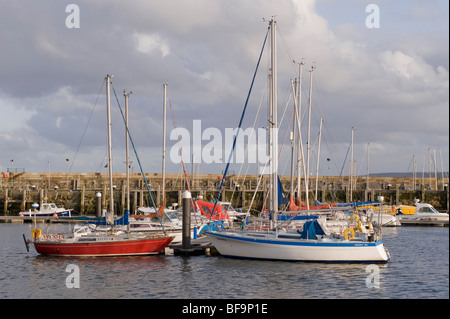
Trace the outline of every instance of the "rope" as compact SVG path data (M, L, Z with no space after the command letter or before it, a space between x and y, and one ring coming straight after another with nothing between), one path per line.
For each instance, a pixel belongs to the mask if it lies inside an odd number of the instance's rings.
M259 117L259 115L264 98L264 93L261 99L252 128L253 128L254 131ZM250 163L248 163L247 168L242 181L238 179L238 182L243 185L245 183ZM236 188L234 187L230 201L232 203ZM244 156L244 158L247 156L249 147L251 145L247 145ZM241 175L241 173L244 163L242 163L238 174L239 178ZM252 136L253 136L253 130L252 133L249 138L249 142L250 141ZM259 163L256 163L257 167L257 172L259 168ZM265 92L267 88L267 84L264 90ZM255 138L258 139L258 133ZM255 151L258 152L258 150Z
M278 160L280 159L283 147L285 143L288 132L290 132L289 130L293 117L294 113L295 115L295 110L293 109L289 123L287 127L287 129L284 137L283 142L280 149L278 156ZM268 198L270 192L267 192L267 193L264 199L263 203L262 212L265 209ZM276 182L278 182L277 180ZM278 175L277 176L278 178Z
M332 198L331 203L334 203L335 198L337 190L337 186L339 183L341 179L342 175L345 165L350 148L351 145L349 145L341 170L338 181L337 182Z
M96 100L93 108L91 112L84 130L81 138L74 156L71 162L68 172L70 172L74 163L80 148L85 135L91 119L94 111L96 107L99 97L104 85L106 80L104 79Z

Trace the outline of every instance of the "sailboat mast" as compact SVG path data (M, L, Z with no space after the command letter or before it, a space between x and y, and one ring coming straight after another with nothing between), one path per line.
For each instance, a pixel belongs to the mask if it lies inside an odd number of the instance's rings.
M314 66L312 66L310 71L310 86L309 95L308 116L308 121L307 142L307 152L306 157L307 155L306 163L307 161L306 168L306 184L308 185L308 189L305 191L306 197L305 202L306 200L307 210L309 210L309 190L308 192L309 186L309 174L310 174L309 170L310 148L311 148L310 143L310 136L311 116L311 112L312 92L312 73L314 70Z
M291 166L290 187L290 198L294 199L294 177L295 165L294 160L295 162L295 144L296 122L297 121L293 120L292 130L290 135L291 145ZM294 107L293 111L295 116L297 111L296 108L296 103L294 103ZM297 87L297 79L295 79L295 87ZM296 98L296 96L294 96L294 101Z
M353 184L354 162L354 131L355 127L352 127L351 134L351 156L350 175L350 202L354 200L352 198L353 190Z
M437 166L436 155L436 149L434 149L434 169L435 185L435 190L438 190L438 182L437 173L437 169L436 164Z
M297 123L297 127L299 128L298 132L299 142L299 153L298 158L301 159L305 156L303 156L304 153L302 140L301 127L299 115L297 112L295 115ZM303 172L305 173L306 171L305 165L305 161L301 160L298 161L299 166L298 171L300 172L301 170L300 165L302 165ZM308 194L309 190L307 182L306 175L304 179L305 187L305 193ZM292 92L296 92L293 84L291 80ZM300 192L300 188L298 185L299 193L298 198L301 199ZM299 174L298 181L302 180L301 179ZM297 100L294 100L294 103L297 104ZM309 210L309 205L308 208Z
M318 182L319 166L320 160L319 162L320 156L321 138L322 134L322 130L323 118L321 118L320 121L319 135L318 150L317 156L316 171L316 175L315 194L315 200L318 200Z
M370 147L370 143L368 143L367 146L367 164L366 181L366 188L368 191L369 187L369 177L370 171L369 167L370 161L369 151Z
M444 169L442 157L442 152L440 148L439 150L440 154L441 170L442 186L442 190L445 190L444 186L445 182L444 175Z
M129 142L128 121L128 101L129 95L133 92L125 93L125 90L123 94L125 98L125 111L126 131L126 175L127 187L126 185L127 190L126 194L127 198L126 205L126 212L129 213L130 211L130 181L129 170L130 166L129 157Z
M165 165L166 145L166 110L167 90L167 83L166 83L164 84L163 85L163 140L162 161L162 190L163 204L165 207L165 198L166 200L165 193Z
M296 93L297 99L296 116L298 120L297 131L298 129L298 134L299 146L297 150L297 186L298 198L301 199L301 164L304 163L303 156L303 151L301 135L301 97L302 91L301 93L302 87L302 68L305 63L302 60L299 64L299 76L298 87L296 87L297 92Z
M414 153L412 158L413 170L413 191L417 190L416 189L416 179L415 181L416 177L415 164L415 156Z
M269 94L270 108L270 128L269 133L271 169L271 194L270 209L274 215L274 219L276 222L276 214L278 210L278 177L277 173L278 163L278 144L277 111L277 87L276 42L276 21L272 19L270 22L271 34L271 57L270 90Z
M430 148L428 148L428 158L429 174L429 188L431 189L432 178L431 177L431 165L430 152Z
M107 74L106 79L106 91L107 113L107 118L108 140L108 167L109 171L110 193L110 207L109 212L107 216L107 221L109 222L113 221L114 215L114 208L113 191L113 187L112 164L112 154L111 131L111 122L110 99L110 90L111 76Z

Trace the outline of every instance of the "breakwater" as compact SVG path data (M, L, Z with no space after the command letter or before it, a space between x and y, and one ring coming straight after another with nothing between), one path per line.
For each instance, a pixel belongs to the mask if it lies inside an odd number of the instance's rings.
M107 173L35 173L22 172L18 173L0 173L0 216L14 215L23 210L30 209L33 203L53 202L87 215L95 215L95 198L97 193L102 194L102 205L106 210L109 202L109 181ZM352 177L352 186L348 177L320 176L316 184L316 178L310 178L309 189L309 198L312 205L316 194L320 202L340 202L376 200L377 196L384 196L386 204L395 205L412 205L415 198L431 204L439 210L449 211L449 200L448 179L427 178L423 180L403 177L370 177L368 182L366 177ZM259 176L253 175L242 176L232 175L227 177L221 197L222 201L230 201L234 207L250 208L256 210L261 209L267 192L268 176L262 177L258 188ZM182 174L166 174L166 205L176 207L182 204L182 192L189 188L194 198L200 195L205 199L212 200L217 196L217 190L221 180L221 175L211 174L195 174L187 178ZM152 204L142 175L137 173L130 174L130 189L128 198L126 174L117 173L113 175L115 211L119 214L124 211L128 200L132 211L140 206L151 206ZM162 201L162 175L158 173L147 173L146 177L156 205L160 205ZM280 180L287 197L290 187L290 176L280 176ZM305 188L302 180L300 192L301 200L305 200Z

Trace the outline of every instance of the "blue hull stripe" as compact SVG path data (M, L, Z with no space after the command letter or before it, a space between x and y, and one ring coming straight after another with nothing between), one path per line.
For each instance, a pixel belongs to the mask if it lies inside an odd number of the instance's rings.
M278 245L297 246L313 246L320 247L318 246L325 247L361 247L378 246L384 244L380 239L380 241L368 243L369 242L345 242L341 243L321 242L306 240L304 242L294 241L281 241L279 240L275 241L264 239L251 238L239 237L231 236L217 233L205 232L207 234L220 238L257 243L266 244Z

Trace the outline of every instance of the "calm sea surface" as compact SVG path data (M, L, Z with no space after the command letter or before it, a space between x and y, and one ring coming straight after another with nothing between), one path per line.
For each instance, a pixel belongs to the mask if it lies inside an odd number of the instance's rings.
M0 224L0 299L16 298L20 299L37 298L53 299L66 298L119 298L134 299L157 298L209 299L213 298L238 299L273 299L298 299L302 298L333 299L348 298L362 299L408 298L421 299L449 298L449 227L418 227L406 226L395 228L384 228L383 240L393 259L388 264L379 264L379 288L367 284L375 281L367 277L372 273L366 271L367 264L337 264L284 262L230 259L219 256L203 256L185 257L175 256L169 252L165 255L134 257L72 258L39 256L32 245L27 253L22 237L23 233L29 239L32 228L31 224ZM65 268L70 265L75 265L79 268L80 288L68 288L65 280L73 273Z

